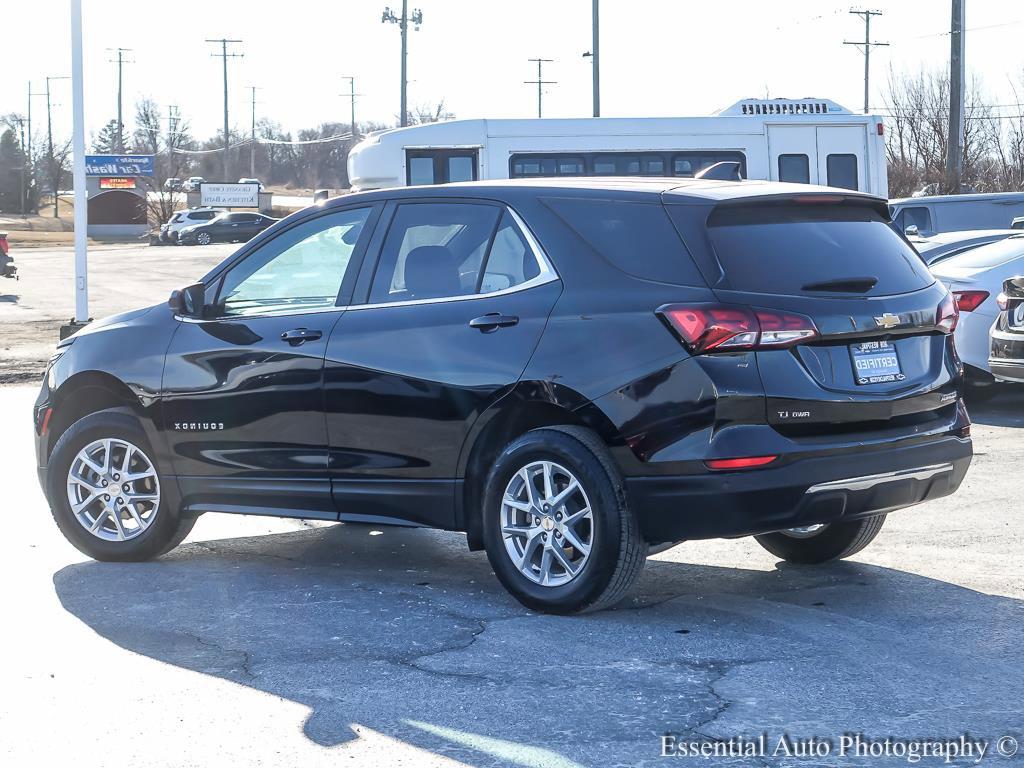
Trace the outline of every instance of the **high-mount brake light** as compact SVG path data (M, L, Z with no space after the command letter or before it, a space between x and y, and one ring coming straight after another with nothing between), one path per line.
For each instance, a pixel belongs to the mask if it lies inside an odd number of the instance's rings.
M673 304L660 307L656 312L676 334L692 354L786 347L816 337L818 332L811 318L799 314L739 305L705 304Z
M835 204L844 202L844 197L837 195L798 195L792 200L796 203L813 204Z
M936 321L937 327L946 334L950 334L954 332L959 318L959 311L957 303L952 294L947 294L937 308Z
M989 296L989 292L981 290L966 290L962 291L953 291L952 293L957 307L960 312L971 312L976 310Z
M767 456L761 456L719 459L711 459L704 462L706 467L713 470L723 470L746 469L764 466L773 462L779 457L776 455L769 455Z

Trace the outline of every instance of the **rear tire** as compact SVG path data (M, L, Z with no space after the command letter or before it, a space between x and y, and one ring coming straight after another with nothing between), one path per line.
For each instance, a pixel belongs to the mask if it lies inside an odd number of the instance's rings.
M769 552L788 562L803 564L817 564L852 556L866 547L879 533L886 518L884 514L857 520L826 524L822 528L810 535L796 535L782 531L754 536L758 543Z
M162 477L152 458L154 454L143 429L133 416L123 410L104 410L83 417L68 428L56 443L48 462L47 495L53 517L58 527L72 545L94 560L136 562L160 556L180 544L192 529L196 518L182 515L170 506ZM72 498L77 496L82 502L72 507ZM96 495L89 491L90 486L103 491Z
M483 538L488 557L498 579L517 600L530 609L557 615L604 609L620 601L641 572L648 552L635 518L627 506L621 476L601 440L588 430L572 426L558 426L530 431L509 444L494 463L486 483L483 501ZM526 479L535 484L530 491Z

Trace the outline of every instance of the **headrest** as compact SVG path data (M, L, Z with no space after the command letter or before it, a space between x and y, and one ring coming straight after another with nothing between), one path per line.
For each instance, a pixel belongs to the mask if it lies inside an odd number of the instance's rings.
M405 268L405 286L412 298L432 298L458 295L462 293L458 267L454 256L445 246L429 245L415 248L406 255Z

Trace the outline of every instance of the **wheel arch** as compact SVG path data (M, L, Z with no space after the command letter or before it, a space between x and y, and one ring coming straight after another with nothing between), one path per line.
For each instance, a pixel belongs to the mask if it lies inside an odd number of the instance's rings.
M464 444L458 464L458 476L464 480L456 497L456 520L458 529L466 531L469 548L475 551L483 548L479 502L486 479L487 469L507 445L521 435L534 429L563 425L571 425L591 429L609 447L622 444L621 434L601 410L574 391L545 382L521 383L513 391L495 403L478 418Z
M47 458L63 433L75 422L92 413L115 408L128 410L140 421L151 442L155 442L155 429L139 397L123 382L111 374L101 371L90 370L76 373L61 384L52 399L53 411L48 427L48 437Z

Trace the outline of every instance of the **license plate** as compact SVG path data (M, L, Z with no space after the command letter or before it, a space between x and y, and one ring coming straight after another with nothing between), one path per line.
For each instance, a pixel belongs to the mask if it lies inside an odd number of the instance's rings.
M854 375L857 384L863 385L904 380L905 376L902 372L896 350L894 345L887 341L876 341L850 345L850 351L853 365Z

